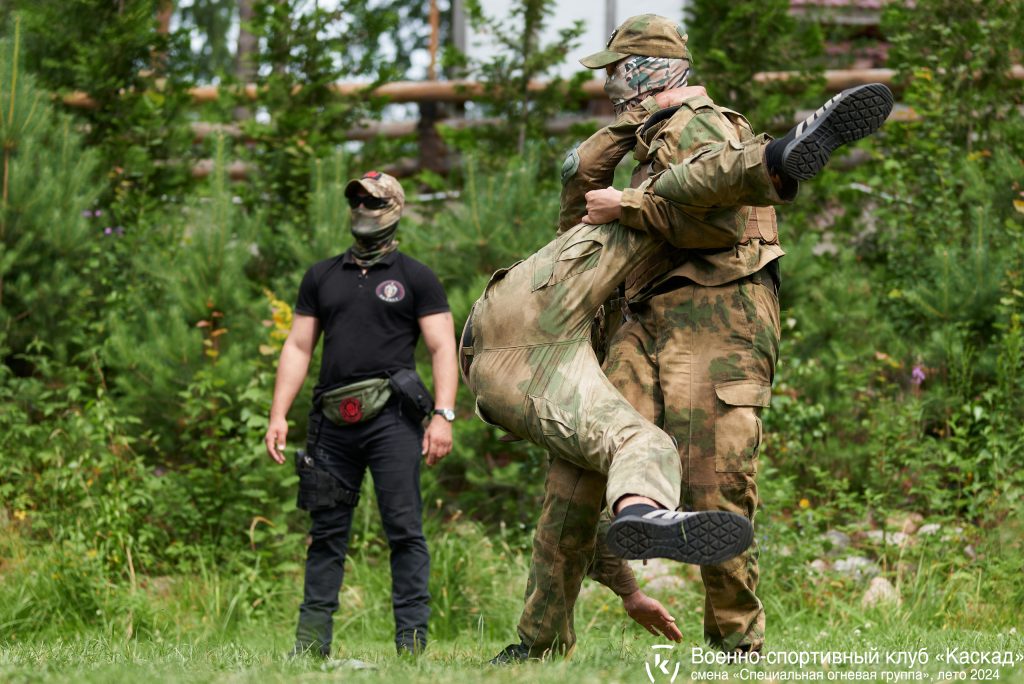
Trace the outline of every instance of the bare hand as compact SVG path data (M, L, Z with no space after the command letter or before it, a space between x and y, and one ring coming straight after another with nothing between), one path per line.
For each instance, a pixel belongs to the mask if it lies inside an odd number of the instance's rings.
M702 86L684 86L659 92L654 97L658 106L662 109L680 105L686 100L690 98L702 95L706 95L706 89Z
M285 461L284 451L286 447L286 442L288 430L287 420L283 418L271 418L265 437L265 444L268 455L279 464L283 464Z
M434 414L425 432L422 447L422 453L428 466L432 466L439 462L450 452L453 442L451 424L442 416Z
M589 191L585 194L587 213L580 221L584 223L594 225L604 224L618 219L621 214L621 202L622 192L610 186L608 188Z
M682 635L675 623L675 618L671 616L662 604L654 598L648 596L638 589L633 593L623 597L623 606L629 616L655 636L662 635L671 640L678 643L682 641Z

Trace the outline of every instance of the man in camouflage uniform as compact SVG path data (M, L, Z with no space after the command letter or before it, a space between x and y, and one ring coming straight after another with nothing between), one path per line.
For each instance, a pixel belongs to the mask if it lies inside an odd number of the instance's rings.
M580 490L582 470L608 471L607 500L625 518L624 503L704 511L714 528L693 548L680 550L656 523L671 516L660 510L631 517L609 543L623 557L665 556L700 563L708 594L705 629L709 642L726 649L761 647L764 611L754 593L757 579L756 550L722 564L746 544L735 518L752 519L757 502L754 476L761 437L760 410L768 404L778 346L777 245L773 210L754 205L778 204L795 196L797 181L817 174L835 147L868 134L884 121L892 100L883 86L869 86L840 94L773 147L765 136L755 137L743 116L714 105L703 93L695 93L679 107L647 117L658 108L646 100L578 148L563 172L562 235L528 260L495 275L475 309L468 384L477 394L480 415L520 436L550 448L559 467L553 465L534 549L563 553L568 538L592 547L589 537L543 523L546 518L581 524L585 516L548 515L553 507L593 513L585 528L593 531L602 493L598 485ZM591 315L623 279L632 314L612 340L606 367L613 383L645 414L677 438L679 453L636 417L595 373L587 337ZM668 20L648 15L627 20L605 51L583 61L589 67L604 67L634 55L688 60L684 36ZM586 191L605 187L618 160L633 146L640 165L631 190L614 197L617 216L625 226L576 224ZM563 646L571 645L571 615L561 619L562 629L530 619L550 612L550 603L532 613L531 592L519 631L530 656L543 643L535 634L558 632ZM570 612L583 570L578 566L561 585L561 606ZM634 62L620 77L641 94L645 93L643 66ZM531 572L531 586L541 588L550 558L540 558ZM716 540L730 551L713 558Z
M796 195L797 181L811 177L823 166L834 147L872 132L887 116L892 96L877 84L840 94L774 146L766 146L740 115L714 105L700 89L689 89L680 107L661 112L653 98L631 103L620 98L617 122L594 135L566 159L559 233L572 230L585 208L588 191L594 211L583 220L620 218L623 224L663 238L680 249L668 248L635 262L624 289L631 314L612 339L605 368L610 380L643 415L657 423L677 440L682 471L682 507L729 510L752 519L757 503L755 472L761 436L760 410L768 404L778 348L777 260L783 251L777 246L774 211L769 207L735 207L739 204L773 204ZM499 658L506 660L536 657L549 650L573 647L572 613L587 560L573 548L594 549L594 529L604 494L601 478L556 455L548 477L541 520L536 533L526 605L519 625L521 644L510 646ZM725 650L761 648L764 628L763 608L756 596L757 550L753 549L723 564L701 566L706 589L705 632L708 642ZM613 36L606 50L582 61L590 68L609 67L610 81L622 76L638 95L668 84L644 82L643 70L659 57L689 61L684 38L672 22L647 14L627 20ZM630 190L620 194L607 189L619 160L632 148L639 164ZM729 159L741 154L754 181L720 173L730 165L709 163L713 158ZM751 182L753 192L704 196L694 191L702 181L722 188ZM632 576L627 567L605 557L600 566L608 576ZM722 229L732 219L740 232L731 243ZM682 218L665 198L691 205Z
M636 264L664 250L661 240L614 223L595 226L580 223L527 259L496 273L474 306L462 345L466 382L475 395L480 418L548 449L551 453L581 467L608 474L607 499L611 505L627 496L645 496L669 511L679 506L681 473L679 458L673 440L632 408L602 373L589 339L594 314ZM730 558L750 543L750 524L744 517L717 511L692 516L696 524L687 537L687 545L670 548L667 557L701 563ZM723 174L744 174L743 150L720 157ZM733 537L722 549L715 543L726 529ZM673 536L680 535L678 525L672 525Z

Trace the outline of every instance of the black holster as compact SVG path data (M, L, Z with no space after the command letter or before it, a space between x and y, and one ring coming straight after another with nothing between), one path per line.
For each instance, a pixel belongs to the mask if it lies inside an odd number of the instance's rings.
M409 369L401 369L388 374L393 394L398 397L401 409L406 412L417 422L421 422L433 413L434 403L429 391L415 370Z
M350 490L342 486L341 482L330 473L324 470L317 468L311 456L302 450L298 450L295 457L296 471L299 477L299 488L297 502L297 507L310 512L332 508L341 504L353 507L357 505L359 498L359 492Z

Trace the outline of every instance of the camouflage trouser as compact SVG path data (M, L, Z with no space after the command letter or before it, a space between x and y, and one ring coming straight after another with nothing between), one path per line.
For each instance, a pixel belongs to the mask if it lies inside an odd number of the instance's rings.
M613 386L602 371L590 342L590 329L595 313L638 259L652 254L662 243L646 235L614 223L597 226L579 224L524 261L495 274L471 312L468 325L472 327L472 360L466 381L476 398L480 418L547 449L552 454L579 466L608 475L607 499L611 503L628 494L646 495L672 510L680 496L680 465L672 439L638 413ZM464 332L462 355L468 353Z
M719 287L688 286L656 297L638 310L636 320L625 322L611 341L606 368L609 379L644 416L659 424L677 440L683 472L682 507L689 510L728 510L753 518L757 503L756 471L761 435L760 410L768 404L779 344L779 311L773 281L761 275ZM533 596L530 592L517 630L536 657L548 650L569 648L575 643L571 612L590 558L568 553L565 548L593 548L602 494L602 478L563 461L549 471L541 519L536 532L530 578L538 593L546 586L552 597ZM764 608L755 593L758 580L757 542L743 554L719 566L701 566L706 591L704 625L706 641L726 651L737 647L760 648L764 637ZM625 563L606 559L590 576L607 585L629 570ZM563 607L561 614L551 609L551 605Z
M518 627L520 642L530 648L530 657L540 658L553 653L567 653L575 644L573 610L585 574L607 586L619 596L629 595L638 589L634 575L625 561L613 555L604 544L604 532L609 521L608 516L601 517L606 481L604 475L578 467L556 456L551 461L545 487L545 496L533 543L532 562L526 591L524 612ZM593 534L597 525L598 535Z
M636 320L624 323L612 341L605 368L611 380L636 408L677 439L683 473L682 506L689 510L727 510L753 519L758 502L756 476L762 433L761 410L769 405L780 336L778 302L773 281L763 273L716 288L690 285L656 297L638 311ZM744 553L720 565L700 567L705 589L704 631L707 642L726 651L738 647L761 648L764 635L764 609L755 592L758 580L758 550L756 542Z

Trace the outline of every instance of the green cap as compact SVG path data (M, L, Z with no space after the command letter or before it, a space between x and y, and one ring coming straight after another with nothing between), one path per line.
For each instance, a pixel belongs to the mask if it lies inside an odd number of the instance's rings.
M646 14L627 18L612 34L605 49L580 60L584 67L594 69L601 68L632 55L681 59L691 59L687 47L687 35L682 32L680 25L665 17L652 14Z

